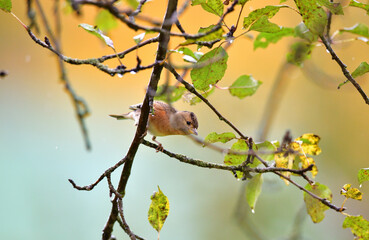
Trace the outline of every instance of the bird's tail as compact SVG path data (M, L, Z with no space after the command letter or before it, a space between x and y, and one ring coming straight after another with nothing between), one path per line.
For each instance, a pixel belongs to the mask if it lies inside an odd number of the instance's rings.
M131 119L132 119L132 116L131 118L130 113L125 113L127 114L116 115L112 114L108 116L118 119L116 120Z
M136 126L137 125L138 125L139 120L140 116L140 112L138 109L137 111L133 111L125 114L117 115L108 115L110 116L117 119L118 120L130 119L134 120Z

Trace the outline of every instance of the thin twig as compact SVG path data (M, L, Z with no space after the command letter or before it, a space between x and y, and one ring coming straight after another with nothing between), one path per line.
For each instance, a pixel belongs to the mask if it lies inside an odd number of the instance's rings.
M141 0L135 11L134 11L130 14L129 15L130 17L134 17L138 15L140 13L141 13L142 6L145 4L147 0Z
M136 240L136 236L130 229L130 228L125 220L123 211L123 207L122 198L118 198L118 208L121 220L122 220L123 225L123 229L127 234L129 236L131 240Z
M163 148L162 152L170 157L174 158L182 162L204 168L216 169L232 171L232 172L237 171L244 171L258 173L263 173L270 172L275 174L285 179L300 189L330 208L338 212L342 211L341 207L338 207L332 204L326 199L322 198L307 190L295 182L290 178L285 176L281 173L282 171L295 173L298 174L304 173L312 169L313 165L311 165L307 168L298 170L293 169L277 168L269 167L268 163L259 156L255 154L255 156L260 162L266 166L266 168L245 168L242 164L235 166L229 166L225 165L206 162L190 158L184 155L172 153L164 149ZM154 149L158 149L158 145L152 143L145 140L143 140L142 143L143 144Z
M267 167L263 168L250 168L246 166L242 163L238 165L228 165L213 163L191 158L184 155L180 154L173 153L167 150L163 149L161 152L172 158L179 160L181 162L196 166L203 168L215 169L231 171L232 172L236 171L249 172L257 173L278 172L289 172L297 174L301 174L310 171L314 165L311 165L306 168L302 169L290 169L284 168L270 167L267 163ZM156 150L159 146L146 140L142 140L142 144ZM255 156L260 160L265 162L263 159L256 155Z
M338 207L330 203L327 199L323 198L322 198L311 192L307 190L303 187L295 182L290 178L278 172L273 172L276 174L282 178L283 178L294 185L301 190L308 194L312 197L318 200L325 205L334 210L338 212L340 212L344 210L345 209L341 209L341 207Z
M114 53L114 57L111 55L104 56L100 58L83 59L79 59L67 57L63 55L50 45L36 37L28 28L28 33L33 41L40 45L41 46L48 49L60 57L64 62L77 65L85 64L94 66L100 70L110 75L110 76L114 76L117 74L123 75L127 73L136 72L143 70L150 69L157 65L161 62L157 62L144 66L135 67L130 69L117 68L113 69L105 65L100 63L108 59L116 57ZM126 49L130 51L125 51L117 54L120 55L120 56L132 51L136 49L138 47L133 47L129 49ZM145 43L147 44L152 42L150 41L156 42L156 40L154 39L149 41Z
M114 187L111 181L111 175L110 173L106 175L106 177L110 191L110 196L111 198L111 194L114 193L118 199L122 199L123 196L118 192L117 191Z
M325 37L322 36L320 37L327 50L328 50L332 57L332 59L336 61L341 68L342 72L349 82L350 81L361 95L365 102L365 103L369 105L369 99L361 87L355 80L347 69L347 67L336 54L332 48L329 42Z
M131 21L119 12L122 12L112 4L108 2L103 1L83 0L74 0L74 3L78 5L83 5L83 4L96 6L97 7L103 8L107 10L114 16L124 23L130 28L136 31L141 30L154 32L165 33L175 37L183 37L186 39L195 39L206 36L218 30L222 27L222 23L224 19L229 13L233 12L237 1L233 2L232 4L225 12L220 18L213 28L206 32L202 33L194 34L174 33L162 28L156 27L150 27L137 24ZM171 19L170 24L175 24L177 17Z
M72 101L77 117L81 129L87 151L91 149L91 145L86 124L85 119L89 114L88 106L84 99L77 95L68 77L66 68L63 61L58 57L58 61L60 72L60 79L64 82L65 88ZM58 13L55 14L56 20L56 28L58 39L54 34L45 15L41 4L39 0L35 0L36 4L41 16L44 25L52 41L55 45L55 52L58 56L61 55L62 50L61 49L61 45L59 40L60 34L60 16ZM58 0L54 9L57 13L58 12ZM49 47L51 47L51 44L45 43ZM48 41L46 37L44 41ZM28 28L29 34L31 32Z
M102 181L105 177L109 175L124 163L125 163L126 159L127 158L123 158L117 163L113 166L109 168L93 183L89 185L83 186L78 186L72 179L68 179L69 181L73 186L75 188L78 190L82 190L89 191L91 190Z
M165 68L166 68L174 75L176 79L184 85L187 90L194 94L198 97L217 115L219 119L223 121L230 126L233 130L237 132L241 138L246 139L248 138L237 128L219 112L210 102L199 93L198 93L194 87L183 79L176 71L172 66L166 63L164 63Z
M124 223L123 222L119 216L117 219L117 221L118 223L123 230L125 227ZM137 235L135 235L136 239L141 240L145 240L145 239Z

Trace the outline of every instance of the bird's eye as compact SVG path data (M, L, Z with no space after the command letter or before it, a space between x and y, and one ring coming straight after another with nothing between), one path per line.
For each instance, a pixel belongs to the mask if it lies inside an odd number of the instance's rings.
M187 125L191 125L191 122L189 121L186 122Z

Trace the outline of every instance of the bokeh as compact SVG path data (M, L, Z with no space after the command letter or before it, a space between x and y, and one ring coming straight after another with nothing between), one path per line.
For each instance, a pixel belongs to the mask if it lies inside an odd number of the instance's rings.
M27 239L100 239L102 229L110 212L111 206L107 184L104 180L91 192L76 191L67 180L71 178L81 185L91 184L108 168L124 157L136 131L131 121L116 121L107 115L127 112L128 106L142 101L151 71L112 77L91 66L67 65L68 76L75 91L87 101L91 114L86 121L92 145L92 151L86 151L81 133L70 98L66 93L64 83L60 81L56 58L51 52L34 43L20 24L12 16L0 11L0 70L7 70L9 75L0 79L0 239ZM199 168L181 163L142 145L137 154L128 184L124 207L127 221L135 233L148 239L157 239L157 234L146 219L151 195L158 185L170 200L170 213L161 233L161 239L258 239L250 232L256 232L260 239L287 239L295 230L300 231L304 239L353 239L349 229L341 229L344 216L331 210L326 211L326 218L320 224L313 224L305 213L299 218L299 212L304 212L303 193L292 186L288 186L272 175L266 175L262 192L254 214L243 204L238 208L244 184L227 172ZM273 120L267 140L281 140L288 129L294 137L313 132L321 137L322 154L315 159L320 171L316 180L328 186L333 191L333 204L340 205L344 199L339 193L342 186L348 182L358 187L356 175L360 168L369 167L368 126L369 108L354 87L348 83L338 91L337 85L345 80L340 69L323 47L319 45L303 68L291 67L278 99L280 103ZM267 100L279 71L286 61L286 55L293 40L287 38L264 49L254 50L250 38L244 37L236 40L228 51L229 57L226 75L219 85L228 87L239 75L250 74L263 83L254 96L241 100L229 95L228 91L217 89L209 99L218 110L247 135L257 138ZM82 16L68 14L62 15L62 46L65 55L78 58L96 57L114 53L96 38L77 26L81 23L94 24L97 8L91 6L82 8ZM159 139L168 150L211 162L222 163L224 156L196 144L182 136L171 136ZM212 131L223 132L232 130L223 122L219 121L214 113L203 103L192 106L181 100L174 104L175 108L195 112L199 120L199 135L203 138ZM337 53L352 72L362 61L368 61L369 46L362 42L351 42L333 46ZM200 26L206 26L218 20L197 6L183 13L181 23L188 32L196 33ZM120 22L118 28L109 34L118 52L134 45L133 37L142 32L132 32ZM333 29L351 26L358 22L369 24L365 11L353 9L333 18ZM346 205L350 214L360 214L369 220L369 185L364 183L362 201L348 201ZM291 10L283 9L272 20L280 25L292 27L299 23L299 16ZM161 21L166 0L149 1L142 12ZM150 64L154 60L156 45L137 50L143 65ZM13 12L27 24L25 1L13 1ZM279 4L279 1L252 1L247 4L244 14L267 4ZM137 53L132 53L122 60L127 67L135 67ZM41 1L48 16L53 22L52 1ZM359 77L358 82L368 94L368 77ZM116 225L114 233L119 239L129 239ZM117 184L121 171L120 167L113 175L113 184ZM237 19L235 14L225 20L231 24ZM245 211L242 225L236 218ZM114 60L107 62L113 68L119 63ZM41 28L40 39L47 34ZM301 219L301 229L294 228ZM183 64L180 58L173 58L179 64ZM172 48L178 43L178 39L171 43Z

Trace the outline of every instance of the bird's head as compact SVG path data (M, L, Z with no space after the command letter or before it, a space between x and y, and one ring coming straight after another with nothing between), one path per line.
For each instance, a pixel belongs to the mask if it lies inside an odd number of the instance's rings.
M180 111L182 112L177 112L176 115L177 115L174 120L175 122L174 124L176 128L180 129L183 133L185 135L193 134L198 135L197 131L198 125L197 117L196 116L193 112L185 111Z

